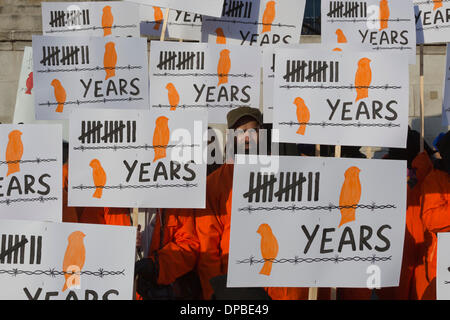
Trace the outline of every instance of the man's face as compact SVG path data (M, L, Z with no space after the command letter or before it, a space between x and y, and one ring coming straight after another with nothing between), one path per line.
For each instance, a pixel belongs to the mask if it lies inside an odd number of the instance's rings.
M243 119L239 120L235 127L236 132L236 136L235 147L237 150L241 150L243 144L244 148L246 154L253 150L257 153L259 134L258 134L260 126L259 123L250 117L244 117Z

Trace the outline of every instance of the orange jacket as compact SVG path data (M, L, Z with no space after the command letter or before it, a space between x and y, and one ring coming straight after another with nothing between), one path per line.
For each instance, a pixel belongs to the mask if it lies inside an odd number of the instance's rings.
M68 196L68 164L66 163L63 167L63 222L82 223L104 224L109 225L131 226L131 220L128 208L113 208L91 207L82 208L82 207L67 207Z
M200 253L198 265L199 276L202 284L203 294L205 299L211 299L213 291L209 281L213 277L227 273L230 233L230 225L232 198L233 174L233 165L229 164L225 164L208 176L207 181L206 209L196 210L195 216L197 233L200 243ZM308 288L264 288L272 299L308 299Z
M156 254L158 255L159 269L158 284L163 285L167 285L172 283L179 277L189 272L195 268L197 262L200 245L195 230L194 209L162 209L157 213L156 222L149 251L149 257L155 260ZM163 238L161 242L161 213L165 220L164 225Z
M450 208L449 204L450 198L450 175L443 171L434 169L426 178L423 184L421 197L422 205L422 218L425 229L431 233L431 245L428 249L425 264L427 280L430 284L421 299L436 299L436 294L435 282L437 262L436 252L437 246L437 238L436 233L441 232L450 232Z
M418 154L412 163L412 168L416 170L417 183L412 188L407 184L407 202L406 225L402 264L400 276L399 286L383 288L374 292L380 300L398 300L417 299L416 289L418 281L420 286L422 282L421 276L417 279L414 275L415 269L420 263L420 257L421 249L424 245L424 234L423 225L420 214L420 201L421 187L427 175L432 169L432 163L426 151ZM338 288L338 295L339 299L352 300L367 300L371 298L371 290L364 288Z

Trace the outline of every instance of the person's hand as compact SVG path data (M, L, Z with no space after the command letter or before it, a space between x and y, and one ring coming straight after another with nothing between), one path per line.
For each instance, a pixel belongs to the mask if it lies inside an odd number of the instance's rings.
M141 230L141 226L140 223L137 227L137 231L136 246L137 249L141 249L142 245L142 234L140 230Z

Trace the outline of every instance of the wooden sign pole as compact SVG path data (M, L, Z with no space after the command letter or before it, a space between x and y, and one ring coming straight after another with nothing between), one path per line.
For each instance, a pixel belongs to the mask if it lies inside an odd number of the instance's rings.
M308 300L317 300L318 298L318 288L316 287L310 287L308 291ZM316 144L318 145L315 145L315 155L316 157L320 157L320 144Z
M421 131L420 148L420 152L424 151L424 118L425 120L424 111L424 72L423 51L423 44L420 44L420 101L421 109L420 113L421 123Z

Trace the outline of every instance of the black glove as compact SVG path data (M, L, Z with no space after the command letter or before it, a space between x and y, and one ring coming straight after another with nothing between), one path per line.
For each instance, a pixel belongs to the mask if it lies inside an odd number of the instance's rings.
M157 273L154 261L148 258L145 258L140 260L135 263L135 277L137 277L137 281L136 290L141 297L145 300L168 300L173 299L173 293L172 286L168 285L157 285Z

